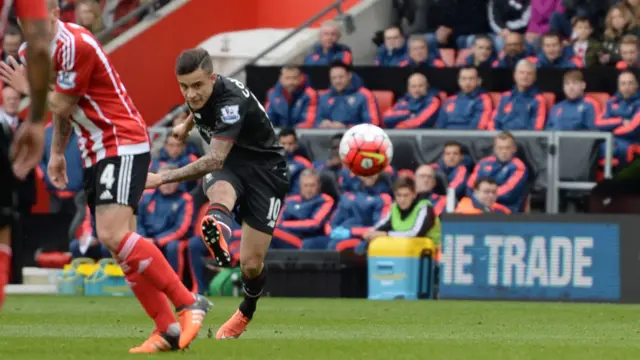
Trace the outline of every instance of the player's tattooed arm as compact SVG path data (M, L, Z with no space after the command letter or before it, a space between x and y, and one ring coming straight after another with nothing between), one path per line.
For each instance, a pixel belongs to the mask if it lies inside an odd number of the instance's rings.
M64 155L65 150L71 135L72 128L70 119L68 118L62 117L54 113L52 114L53 122L53 132L51 148L51 153L56 154L60 154Z
M49 82L51 77L50 36L47 24L47 20L28 20L22 22L22 28L27 44L26 61L29 65L27 68L27 75L31 100L29 120L35 122L42 122L45 116L47 95L49 88Z
M217 139L213 138L211 141L209 153L201 157L196 161L178 169L168 171L161 174L162 183L168 183L185 181L197 179L222 168L225 160L233 145L232 141Z
M80 98L79 96L63 94L58 92L52 92L49 97L49 106L52 113L57 115L63 118L68 119L74 112L77 106L77 104Z

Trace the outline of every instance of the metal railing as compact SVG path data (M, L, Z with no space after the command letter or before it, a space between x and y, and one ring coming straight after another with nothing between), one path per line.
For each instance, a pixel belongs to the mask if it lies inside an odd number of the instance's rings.
M513 131L512 134L518 139L545 139L547 144L546 172L547 182L545 197L546 213L555 214L559 212L559 204L560 190L589 190L595 186L596 182L566 181L560 181L560 157L559 150L562 139L575 139L604 140L605 145L604 168L604 176L609 179L612 175L613 141L614 137L611 133L567 131ZM490 131L466 130L385 130L393 140L394 136L414 137L420 150L424 141L423 136L439 137L446 139L474 138L479 139L492 139L500 132ZM321 136L329 137L345 131L318 129L301 129L296 132L302 139L305 135L314 137ZM163 142L170 128L151 128L150 132L160 136L154 137L156 142ZM396 153L395 157L401 155Z
M259 60L305 29L335 9L339 17L344 15L341 6L344 0L336 0L331 4L280 39L264 50L230 73L228 77L234 77L243 72L246 66L255 64ZM168 113L153 126L164 126L181 113L188 110L187 104L183 104L183 105L174 109ZM353 25L349 22L347 17L347 23L352 25L347 27L347 30L353 31Z
M110 35L117 29L128 23L132 20L139 17L146 12L151 14L155 13L156 8L155 7L156 3L158 3L158 0L154 0L149 2L148 2L141 5L123 17L114 22L111 26L105 29L96 35L95 34L96 39L102 43L109 39Z

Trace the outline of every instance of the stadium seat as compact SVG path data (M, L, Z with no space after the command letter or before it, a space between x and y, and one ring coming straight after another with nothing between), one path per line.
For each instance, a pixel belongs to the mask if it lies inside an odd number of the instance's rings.
M450 49L444 48L439 50L441 58L446 65L446 66L450 67L454 67L455 65L455 49Z
M604 92L590 92L585 94L597 101L600 105L600 110L603 111L605 110L607 101L609 100L611 96L608 93Z
M585 182L594 180L597 168L597 163L599 156L599 148L600 140L593 140L577 138L560 138L558 153L559 159L559 181L576 181ZM562 189L560 192L560 211L569 211L569 209L575 209L580 207L582 202L588 197L590 190L574 190Z
M472 49L468 48L460 50L457 54L457 57L455 63L456 66L461 66L465 65L466 59L472 52Z
M426 135L421 135L420 147L421 149L421 157L424 161L426 163L430 164L436 162L440 158L445 143L452 139ZM455 141L462 146L464 154L469 154L475 163L477 159L472 150L474 139L462 137Z
M328 159L330 154L331 140L331 136L319 134L313 134L307 133L303 135L299 135L300 142L305 146L309 154L312 159L308 160L315 161L324 161ZM340 131L336 131L337 134Z
M320 174L320 190L321 192L330 196L337 202L339 199L341 194L339 186L337 181L334 175L331 171L321 171Z
M415 174L414 171L407 169L401 169L397 171L397 176L398 178L402 177L414 179L415 178Z
M396 170L400 170L404 169L408 170L415 171L419 165L425 163L420 154L421 152L417 142L415 136L404 136L392 135L391 138L394 148L394 155L391 162L391 166Z
M494 110L495 109L497 109L502 93L500 92L489 92L489 95L491 98Z
M549 110L555 105L556 97L555 93L545 92L543 95L545 99L547 107L547 111L551 111Z
M392 91L378 91L374 90L372 92L375 98L379 108L380 114L382 114L387 110L392 107L394 100L394 95Z

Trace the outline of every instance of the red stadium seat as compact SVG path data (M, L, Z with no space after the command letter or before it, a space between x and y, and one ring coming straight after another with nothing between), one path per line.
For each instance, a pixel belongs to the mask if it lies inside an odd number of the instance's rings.
M610 99L610 95L608 93L602 92L590 92L585 94L597 101L600 105L600 111L604 111L606 108L606 104L609 99Z
M463 66L465 63L467 55L468 56L472 53L472 49L470 49L466 48L468 49L463 49L458 52L457 57L455 64L457 66Z
M397 176L398 178L403 177L414 179L415 175L413 171L408 169L401 169L397 171Z
M547 107L547 111L551 111L549 110L555 105L556 97L555 93L544 92L543 95L545 99Z
M441 58L446 65L447 67L451 67L455 66L455 50L453 49L448 49L444 48L446 49L441 49L439 50Z
M394 95L393 92L389 91L381 91L375 90L377 91L372 91L378 105L381 114L385 113L384 112L392 107L394 99Z

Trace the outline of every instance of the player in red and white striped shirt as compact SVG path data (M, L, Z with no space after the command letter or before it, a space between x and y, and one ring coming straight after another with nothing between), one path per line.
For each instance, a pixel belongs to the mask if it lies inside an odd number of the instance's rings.
M14 8L19 19L22 23L22 30L30 45L27 54L29 61L33 64L28 73L28 82L33 91L32 104L28 119L21 124L11 140L12 130L4 127L0 124L0 276L0 309L4 301L4 287L9 279L9 272L11 261L11 226L15 221L16 210L15 193L18 178L23 179L38 163L42 157L44 142L44 119L50 69L51 69L48 41L50 36L46 24L47 12L43 3L35 3L31 0L0 0L0 37L3 34L9 18L10 11Z
M145 124L122 83L118 74L99 43L90 32L78 25L59 21L58 0L46 0L49 9L53 38L51 42L55 75L55 91L48 98L53 117L54 129L48 171L52 184L61 190L67 186L66 165L64 155L72 124L78 136L85 167L83 178L88 205L95 219L98 238L114 255L119 262L134 293L156 325L151 337L140 346L129 350L135 353L148 353L185 349L196 336L211 305L205 297L190 293L172 269L156 245L135 233L135 215L140 198L144 190L150 159L150 144ZM179 324L167 299L173 303L179 315Z

